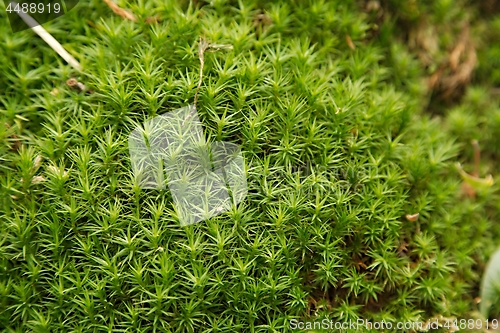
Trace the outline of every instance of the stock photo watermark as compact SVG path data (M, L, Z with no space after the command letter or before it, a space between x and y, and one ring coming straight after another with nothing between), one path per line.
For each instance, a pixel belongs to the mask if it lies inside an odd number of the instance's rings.
M13 32L17 32L35 27L60 17L72 9L78 4L78 0L38 0L34 1L28 0L21 0L17 1L3 0L11 28Z
M320 330L342 332L353 332L361 330L379 331L384 332L390 331L409 332L425 332L434 331L445 328L450 332L455 332L459 330L465 330L498 329L500 325L497 319L490 320L488 319L466 319L448 318L441 316L437 316L425 321L372 321L364 319L351 320L347 321L339 321L331 320L327 318L308 321L296 319L291 319L288 326L292 331L299 330Z
M230 210L232 206L242 201L247 196L247 184L244 160L239 147L235 144L226 142L206 142L201 124L194 104L158 116L137 127L129 136L129 149L132 167L135 178L140 187L144 189L165 189L167 185L173 197L175 206L181 225L187 225L202 221Z

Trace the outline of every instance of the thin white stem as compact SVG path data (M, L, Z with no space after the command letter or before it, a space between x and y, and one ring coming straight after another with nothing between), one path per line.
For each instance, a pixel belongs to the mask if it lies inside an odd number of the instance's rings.
M31 27L33 31L37 34L53 49L69 64L77 70L80 71L82 70L79 62L65 50L61 44L48 32L33 18L28 14L18 10L18 14L27 25ZM11 4L14 8L18 4L15 2L11 2Z

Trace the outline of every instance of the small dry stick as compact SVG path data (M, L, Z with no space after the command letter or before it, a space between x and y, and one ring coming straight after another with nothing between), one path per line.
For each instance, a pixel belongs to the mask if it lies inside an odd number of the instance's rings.
M201 37L198 46L198 54L200 62L200 70L198 84L195 92L194 101L194 107L189 113L184 120L182 124L183 127L187 121L191 118L196 111L197 102L197 98L199 90L201 87L203 74L204 62L204 52L208 49L209 45L205 38Z
M198 46L198 55L200 63L199 78L194 98L194 107L183 122L182 126L184 126L186 121L190 119L196 111L197 102L199 90L200 90L203 78L203 71L205 62L204 57L205 52L213 52L218 51L222 49L232 49L233 47L232 45L218 44L209 43L204 37L200 37L200 40Z
M194 103L196 107L198 93L201 87L203 76L204 62L205 64L204 58L204 54L210 46L208 42L205 38L201 37L200 40L198 48L198 55L200 63L200 68L199 79L194 98Z
M79 62L67 52L59 42L49 33L34 19L29 15L20 11L16 12L26 24L37 34L53 49L69 64L77 70L80 71L82 70ZM19 4L15 2L11 2L12 8Z
M196 106L198 93L201 87L203 76L204 62L205 64L204 56L205 52L215 52L224 49L229 50L233 49L233 45L219 44L209 43L204 37L200 37L200 40L198 48L198 54L200 62L200 72L199 79L195 94L194 103Z
M103 0L110 8L114 13L125 19L132 20L130 21L137 22L137 17L136 19L135 15L120 7L112 1L110 0Z
M346 38L346 42L348 46L351 50L355 50L356 48L356 47L351 38L348 34L347 34L345 38Z

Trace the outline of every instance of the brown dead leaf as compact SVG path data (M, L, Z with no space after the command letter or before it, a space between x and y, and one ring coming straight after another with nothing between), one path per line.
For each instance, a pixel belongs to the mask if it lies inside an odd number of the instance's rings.
M471 46L467 51L466 60L459 65L458 64L455 72L451 75L443 78L440 83L441 87L445 89L443 96L445 99L451 97L455 91L459 88L464 86L469 83L472 77L473 71L477 61L477 57L475 49Z
M462 29L462 31L456 44L448 56L431 76L428 80L428 85L431 90L439 92L444 100L451 100L455 96L462 91L465 86L469 83L472 77L474 68L477 62L477 56L475 48L469 36L469 25L467 22Z
M137 17L136 19L135 15L124 9L120 7L111 0L103 0L111 9L114 13L125 19L132 20L130 21L137 22Z
M449 56L449 61L450 67L453 71L454 70L458 67L460 60L461 55L463 54L466 49L468 38L469 40L469 26L470 25L466 24L462 31L458 42L452 51Z

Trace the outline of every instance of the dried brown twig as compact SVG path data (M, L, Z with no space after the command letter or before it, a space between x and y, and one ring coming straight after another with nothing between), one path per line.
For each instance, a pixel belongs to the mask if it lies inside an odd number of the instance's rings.
M115 3L111 0L103 0L110 8L114 13L125 19L132 20L130 21L137 22L137 19L135 15L124 9L120 7Z
M21 11L17 11L17 13L24 22L53 49L56 52L69 64L78 71L82 71L81 65L73 56L69 54L59 42L46 30L32 17L26 12ZM11 2L12 6L19 5L15 2Z
M196 105L198 93L201 87L203 76L203 70L205 62L204 56L205 52L215 52L223 49L228 50L233 50L233 45L211 43L207 41L204 37L201 37L198 48L198 53L200 64L200 72L199 79L194 99L194 104Z
M197 87L195 92L194 101L195 106L197 103L197 98L199 91L201 87L203 76L203 70L205 61L204 60L204 54L210 46L210 43L203 37L201 37L199 42L198 49L198 55L200 63L199 78Z
M346 34L345 38L346 40L346 42L348 46L351 50L355 50L356 48L355 44L353 42L351 37L349 36L351 35Z
M214 52L218 51L222 49L233 49L232 45L221 44L209 43L204 37L200 37L200 40L198 46L198 55L200 63L199 78L194 98L194 106L195 106L187 116L182 125L184 125L187 120L191 118L196 111L197 102L199 90L200 90L203 78L203 72L205 61L204 56L205 52Z

